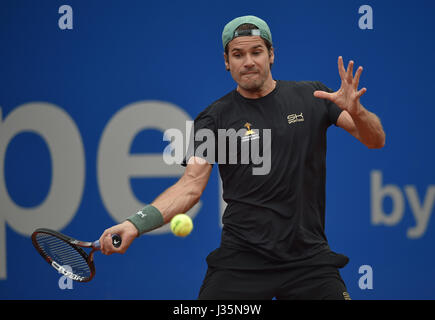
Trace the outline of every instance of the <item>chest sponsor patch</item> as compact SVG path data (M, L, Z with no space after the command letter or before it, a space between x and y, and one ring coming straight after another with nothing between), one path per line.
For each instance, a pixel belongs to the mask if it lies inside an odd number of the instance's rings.
M288 123L291 124L298 122L302 122L304 121L304 117L302 112L299 114L289 114L287 117Z

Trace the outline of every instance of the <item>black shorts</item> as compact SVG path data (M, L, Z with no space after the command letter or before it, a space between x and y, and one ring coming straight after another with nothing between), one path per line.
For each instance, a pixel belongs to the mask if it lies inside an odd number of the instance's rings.
M350 300L345 284L340 275L338 269L334 266L326 265L324 266L314 266L273 271L269 270L235 270L223 269L209 266L204 280L200 290L198 299L203 300L269 300L275 298L279 300Z

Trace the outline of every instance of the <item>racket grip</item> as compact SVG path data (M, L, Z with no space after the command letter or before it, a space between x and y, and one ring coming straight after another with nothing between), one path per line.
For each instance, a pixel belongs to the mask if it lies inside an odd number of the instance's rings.
M117 234L113 234L112 237L112 244L115 248L119 248L121 246L122 242L122 238ZM93 242L92 245L94 248L98 248L99 249L101 247L100 242L98 239L97 241Z

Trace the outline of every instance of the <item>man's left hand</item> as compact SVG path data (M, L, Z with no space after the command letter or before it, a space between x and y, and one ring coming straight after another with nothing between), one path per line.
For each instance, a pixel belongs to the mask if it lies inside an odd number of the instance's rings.
M344 69L343 60L341 56L338 59L338 67L339 73L341 80L341 86L339 90L335 92L330 93L323 91L318 90L314 92L314 97L330 100L342 109L347 111L351 115L357 115L361 107L360 98L367 90L366 88L362 88L362 89L358 91L358 87L360 76L362 72L363 68L360 66L356 72L354 78L353 73L353 68L354 62L352 61L349 62L347 70Z

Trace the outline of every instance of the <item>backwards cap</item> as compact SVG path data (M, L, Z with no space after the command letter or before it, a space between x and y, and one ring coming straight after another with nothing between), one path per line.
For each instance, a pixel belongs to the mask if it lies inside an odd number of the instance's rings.
M250 15L246 16L242 16L234 19L225 25L222 34L222 41L224 50L228 43L236 37L241 36L259 36L266 40L272 45L272 38L270 30L266 22L255 16ZM258 29L251 30L235 31L241 24L251 24L255 25Z

